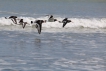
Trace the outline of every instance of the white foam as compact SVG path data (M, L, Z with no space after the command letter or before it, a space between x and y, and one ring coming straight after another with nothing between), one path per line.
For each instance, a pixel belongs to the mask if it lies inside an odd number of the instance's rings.
M71 22L67 24L66 24L65 28L76 28L74 27L80 28L78 27L85 28L106 28L106 18L68 18L73 21ZM56 18L57 20L59 20L55 22L49 22L43 23L42 27L49 28L62 28L63 23L62 23L57 22L60 21L61 21L65 18L57 17ZM26 24L32 26L31 21L34 21L39 19L40 20L48 20L48 17L41 17L37 18L29 17L18 17L17 21L18 23L20 19L23 19L25 23L26 22L29 24ZM17 24L14 24L12 20L10 19L6 19L3 17L1 17L0 20L0 25L15 25Z
M13 21L12 23L11 19L6 19L3 17L1 18L0 19L0 25L13 25Z

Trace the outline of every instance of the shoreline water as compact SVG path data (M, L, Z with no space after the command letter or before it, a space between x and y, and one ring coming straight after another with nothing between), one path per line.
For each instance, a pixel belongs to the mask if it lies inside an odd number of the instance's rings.
M37 32L32 32L14 31L0 31L0 40L1 38L0 45L0 70L3 71L42 71L49 71L47 70L56 71L64 71L64 70L68 71L72 70L73 71L84 71L82 70L91 71L96 71L94 70L101 71L99 70L105 71L106 61L105 63L106 57L106 50L105 45L106 41L106 33L85 33L79 32L81 33L71 32L50 32L41 32L43 33L39 35Z
M104 28L105 29L101 28L97 28L99 29L95 28L85 28L81 27L75 28L76 27L72 28L45 28L43 26L42 30L42 33L106 33L106 29ZM38 32L36 28L35 27L27 26L27 27L23 29L21 25L17 26L0 26L0 31L4 31L17 32L24 32L37 33Z
M105 71L106 69L106 0L0 0L0 71ZM64 19L66 17L74 22L68 23L63 29L62 26L64 24L57 22L52 22L54 23L46 22L48 23L43 23L42 28L43 26L41 34L38 34L36 27L31 25L30 21L34 21L38 19L48 20L48 16L46 15L52 15L57 19L60 21ZM16 16L20 19L24 19L24 21L29 23L24 29L23 29L21 25L17 25L12 22L11 19L5 19L5 17L9 17L10 16Z

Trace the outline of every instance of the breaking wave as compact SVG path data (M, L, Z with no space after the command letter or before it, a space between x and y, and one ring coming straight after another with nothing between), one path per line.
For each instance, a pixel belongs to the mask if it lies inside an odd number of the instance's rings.
M68 24L64 27L67 28L77 28L75 27L79 28L77 27L88 28L106 28L106 18L68 18L73 22L67 23ZM42 27L49 28L62 28L63 23L57 22L60 21L61 21L65 18L60 17L56 17L56 19L59 21L53 22L49 22L43 23ZM48 20L48 16L44 17L35 18L33 17L23 17L21 16L17 18L17 21L18 23L21 18L22 20L23 18L24 22L28 22L27 26L31 26L34 24L31 24L31 21L34 21L39 19L40 20ZM16 26L16 24L14 24L12 20L10 19L5 19L5 17L0 17L0 26L11 25L15 25Z

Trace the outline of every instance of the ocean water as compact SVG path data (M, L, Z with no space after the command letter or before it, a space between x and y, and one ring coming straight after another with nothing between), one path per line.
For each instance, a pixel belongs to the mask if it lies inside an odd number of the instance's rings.
M0 0L0 71L105 71L106 69L106 0ZM41 34L38 34L37 30L34 25L29 22L34 21L40 19L44 20L48 20L49 16L47 15L53 15L57 20L61 21L66 17L73 21L69 23L63 28L62 27L63 23L59 23L58 21L54 22L47 22L42 24L42 30ZM21 25L15 25L11 19L5 19L5 17L13 16L13 15L18 17L16 22L19 22L19 19L24 19L24 21L28 23L24 29L23 29Z

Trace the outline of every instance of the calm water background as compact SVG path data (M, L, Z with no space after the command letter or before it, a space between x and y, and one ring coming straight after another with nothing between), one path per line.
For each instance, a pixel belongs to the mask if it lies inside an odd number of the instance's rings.
M106 69L106 29L96 28L84 28L80 27L68 28L43 28L42 33L39 35L37 32L36 28L28 27L24 28L26 29L22 29L22 27L18 26L8 25L10 26L0 25L0 71L105 71ZM50 14L61 17L66 17L73 18L71 17L78 18L101 18L106 18L106 1L104 0L0 0L0 17L3 17L13 15L28 17L32 17L35 18L44 16ZM2 21L2 18L0 18L0 21ZM95 24L97 23L92 23Z
M21 15L34 17L38 16L43 15L47 14L46 15L50 14L62 16L69 17L106 17L106 0L29 0L31 1L27 0L0 0L0 12L1 10L0 14L1 12L0 16L5 16L16 15L23 16Z

